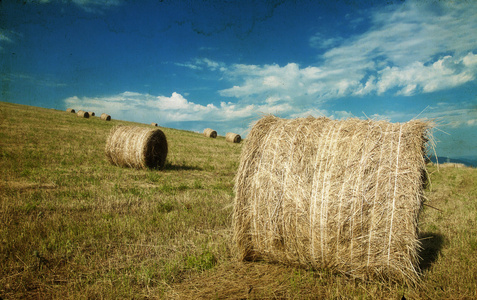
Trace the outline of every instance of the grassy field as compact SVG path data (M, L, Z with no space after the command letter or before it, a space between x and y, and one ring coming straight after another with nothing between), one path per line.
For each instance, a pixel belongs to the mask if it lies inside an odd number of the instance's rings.
M383 282L364 282L329 273L325 270L308 270L260 262L251 263L237 262L231 250L231 217L234 195L233 186L242 144L227 143L223 137L211 139L192 132L163 128L169 143L168 159L164 170L139 170L116 167L109 164L104 153L105 142L111 128L119 124L135 124L119 120L103 121L97 117L83 119L66 112L0 102L0 299L97 299L157 299L377 299L463 299L477 299L477 169L429 166L431 184L426 191L427 200L420 218L421 235L423 243L421 284L417 288Z

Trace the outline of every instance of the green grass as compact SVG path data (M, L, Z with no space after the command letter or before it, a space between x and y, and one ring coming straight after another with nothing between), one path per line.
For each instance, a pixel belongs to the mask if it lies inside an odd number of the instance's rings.
M7 299L37 298L41 299L132 298L220 298L252 299L275 298L308 299L313 298L400 299L403 295L408 299L477 299L477 170L469 168L449 168L429 166L431 184L425 193L428 199L419 219L423 241L421 286L411 287L383 282L364 282L354 280L322 270L308 270L260 262L244 263L235 261L231 248L231 218L234 194L233 187L242 144L227 143L224 138L210 139L192 132L163 128L170 145L165 170L134 170L110 165L104 154L104 146L110 129L116 125L133 123L116 120L105 122L96 117L84 120L66 112L0 102L0 297Z

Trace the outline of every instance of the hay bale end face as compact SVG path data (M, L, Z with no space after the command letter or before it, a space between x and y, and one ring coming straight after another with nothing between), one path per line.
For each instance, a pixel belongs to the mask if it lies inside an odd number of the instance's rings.
M74 109L70 108L66 108L68 109L65 111L72 113L76 113Z
M95 114L94 112L87 112L90 114L88 115L92 117L96 115Z
M241 260L264 259L270 261L316 268L325 268L357 278L367 279L386 278L394 281L414 284L418 281L419 263L418 216L422 202L422 173L425 168L425 143L429 137L430 122L416 120L405 123L353 119L341 121L313 117L288 120L266 115L253 126L242 151L239 168L236 175L233 223L233 238L235 251Z
M118 166L136 168L138 169L153 168L163 169L166 161L168 150L167 140L165 134L159 129L155 129L132 126L117 126L112 129L106 143L105 152L107 159L113 164Z
M234 143L240 143L241 139L241 136L237 134L229 132L229 133L226 134L226 141Z
M152 122L154 123L151 123L152 126L157 127L158 125L159 124Z
M208 128L206 128L203 133L205 137L216 138L217 136L217 132L215 130Z
M77 116L80 117L85 118L89 118L89 113L82 110L80 110L79 112L78 110Z
M109 121L111 120L111 116L105 113L102 113L100 117L101 120Z

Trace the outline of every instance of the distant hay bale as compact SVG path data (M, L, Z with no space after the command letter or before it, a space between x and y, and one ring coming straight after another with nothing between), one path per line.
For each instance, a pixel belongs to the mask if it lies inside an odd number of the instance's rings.
M87 112L89 113L89 117L90 115L91 117L96 115L95 114L94 112Z
M216 138L217 136L217 132L215 130L208 128L206 128L203 133L204 135L204 136L212 138Z
M66 111L72 113L76 113L74 109L70 108L67 108Z
M237 134L229 132L228 134L227 132L225 139L226 137L226 141L234 143L240 143L241 139L241 136Z
M158 125L157 123L152 122L151 125L155 127L159 126Z
M342 121L311 117L288 120L266 115L253 126L242 151L239 168L236 175L233 226L233 236L234 246L239 259L244 260L264 259L270 261L316 268L325 268L360 279L386 278L393 281L415 284L418 280L419 264L418 216L422 202L422 173L425 169L425 144L430 136L431 122L416 120L405 123L353 119Z
M128 167L140 169L147 168L162 168L164 167L168 151L168 146L165 134L159 129L155 129L131 126L117 126L112 129L108 138L105 149L106 156L111 163L118 166Z
M101 120L109 121L111 120L111 116L105 113L102 113L100 117Z
M77 114L78 117L87 118L89 118L89 113L82 110L79 110Z

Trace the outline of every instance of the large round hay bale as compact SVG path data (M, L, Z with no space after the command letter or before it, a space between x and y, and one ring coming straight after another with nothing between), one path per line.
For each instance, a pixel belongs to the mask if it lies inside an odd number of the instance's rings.
M76 113L74 109L70 108L67 108L66 111L72 113Z
M206 128L203 133L204 135L204 136L212 138L216 138L217 136L217 132L215 130L208 128Z
M141 169L142 168L162 168L164 167L168 151L168 146L165 134L159 129L155 129L132 126L117 126L112 129L108 138L105 149L106 156L111 163L118 166L128 167Z
M105 113L102 113L100 117L101 120L109 121L111 120L111 116Z
M424 151L431 124L424 121L416 120L405 123L353 119L341 121L313 117L288 120L266 115L253 126L242 151L239 168L236 176L233 225L233 239L239 259L246 260L258 259L316 268L327 268L333 271L364 279L383 278L415 284L418 278L419 266L418 214L422 203L422 173L425 168Z
M159 126L158 125L157 123L152 122L151 125L155 127Z
M234 143L240 143L241 139L241 136L238 134L234 134L236 133L229 132L228 134L227 132L225 139L226 137L226 141Z
M95 114L94 112L87 112L89 113L89 117L90 115L91 117L96 115Z
M82 110L79 110L77 114L78 117L87 118L89 118L89 113Z

